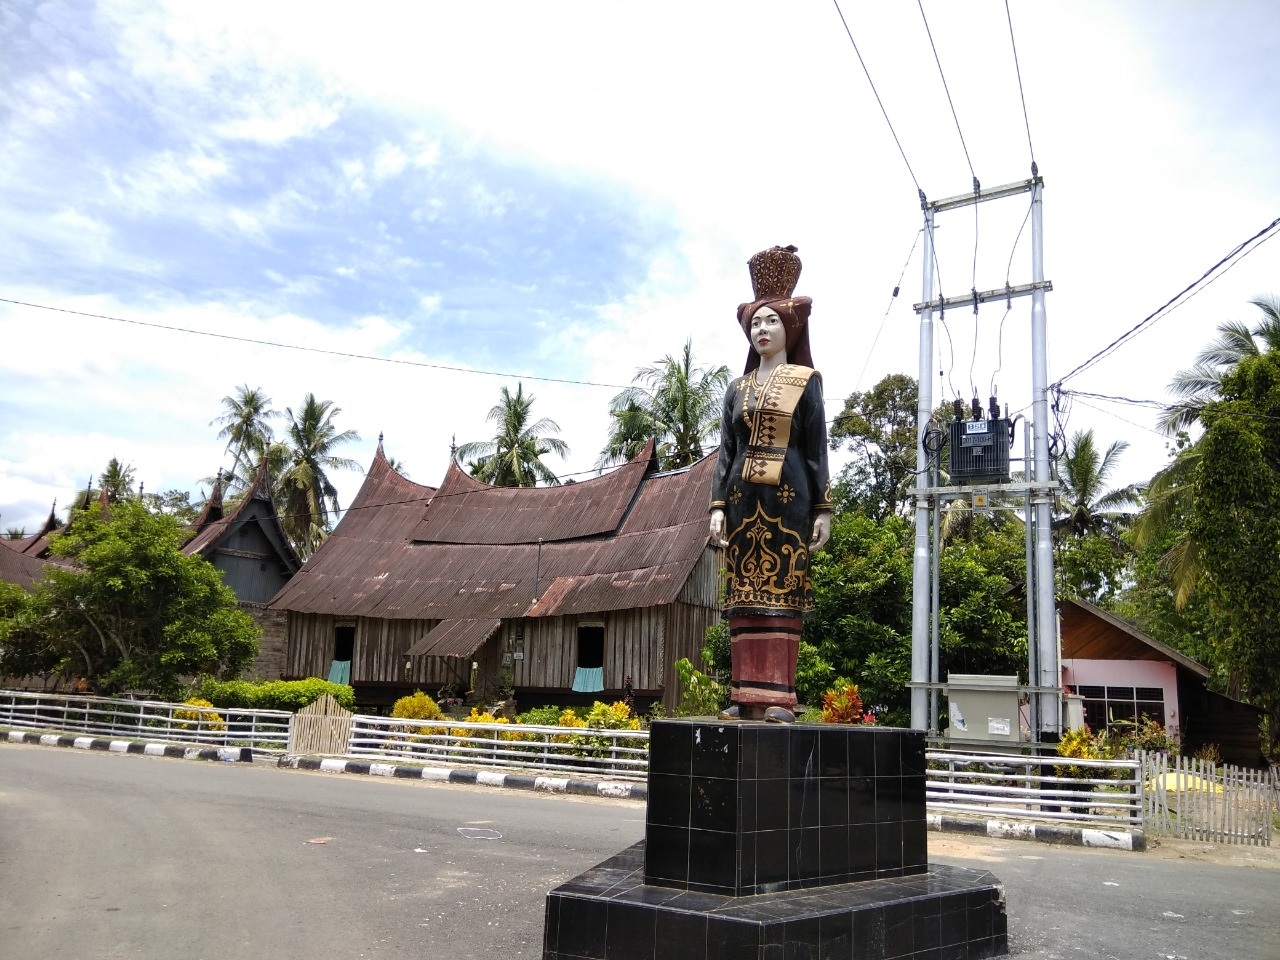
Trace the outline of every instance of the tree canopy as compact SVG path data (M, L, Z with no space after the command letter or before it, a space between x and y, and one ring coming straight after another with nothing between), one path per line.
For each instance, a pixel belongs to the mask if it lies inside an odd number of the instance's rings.
M237 605L232 590L222 584L219 572L203 558L183 554L180 548L188 533L174 517L149 512L136 498L114 504L105 512L95 503L52 540L53 554L76 565L51 567L31 594L7 589L0 598L0 674L19 676L56 675L69 680L82 678L90 689L109 694L134 689L169 698L178 696L186 679L202 673L231 679L255 657L261 631Z
M642 368L635 375L632 385L615 396L610 405L610 429L607 442L596 464L601 468L626 461L636 456L649 439L654 439L661 469L673 469L690 465L700 459L718 443L723 396L731 378L728 366L708 367L696 365L691 340L687 340L679 357L667 355L653 365Z
M484 482L497 486L532 486L539 482L555 485L559 483L557 476L542 460L550 453L563 457L570 451L564 440L549 435L560 432L558 424L546 417L531 423L534 396L523 394L523 384L519 384L513 395L505 385L500 390L500 400L487 414L487 421L497 424L497 431L491 440L466 442L457 449L457 458L468 461L472 475Z

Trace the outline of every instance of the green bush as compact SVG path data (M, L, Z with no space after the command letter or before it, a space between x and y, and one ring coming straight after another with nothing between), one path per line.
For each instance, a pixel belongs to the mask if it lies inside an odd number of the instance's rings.
M515 720L516 724L523 724L545 726L557 726L561 715L561 708L550 705L543 705L518 714Z
M329 693L342 708L355 711L355 699L353 687L343 684L334 684L319 678L290 681L279 680L258 682L241 680L222 681L204 677L197 686L193 695L206 700L219 708L270 709L295 712Z

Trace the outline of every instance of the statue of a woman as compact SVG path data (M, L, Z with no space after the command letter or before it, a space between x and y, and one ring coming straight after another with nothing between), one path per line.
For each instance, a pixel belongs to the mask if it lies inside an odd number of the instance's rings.
M729 384L723 406L720 450L711 494L710 527L712 540L725 548L727 584L725 615L729 622L732 656L732 705L720 714L722 719L761 719L777 722L794 722L795 670L803 617L814 611L808 557L829 538L831 510L825 417L820 374L812 368L807 326L812 300L792 295L802 267L793 247L774 247L753 256L749 262L755 300L738 307L738 320L751 344L744 375Z

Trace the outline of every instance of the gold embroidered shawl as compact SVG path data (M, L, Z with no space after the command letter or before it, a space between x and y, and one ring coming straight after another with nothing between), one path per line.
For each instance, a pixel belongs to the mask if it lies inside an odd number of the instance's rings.
M772 371L760 393L754 414L749 414L751 431L742 474L743 481L777 486L780 482L782 467L790 440L792 420L795 409L815 371L809 367L791 364L781 364Z

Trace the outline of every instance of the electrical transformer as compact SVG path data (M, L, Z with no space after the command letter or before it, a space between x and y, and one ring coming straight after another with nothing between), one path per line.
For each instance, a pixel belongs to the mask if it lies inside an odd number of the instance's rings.
M952 483L958 485L1009 482L1010 478L1009 455L1013 429L1012 422L1006 418L960 420L950 423L949 445L950 449L950 475Z

